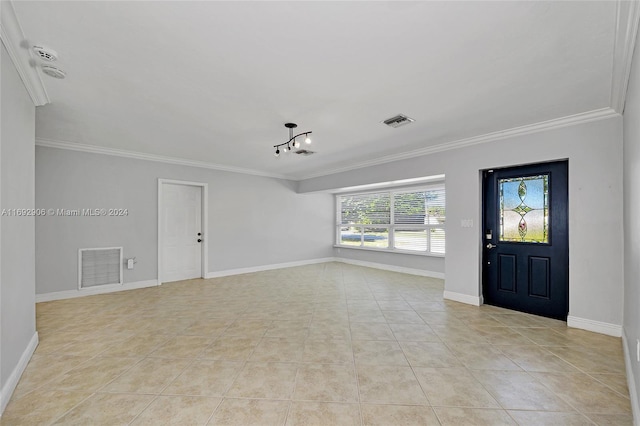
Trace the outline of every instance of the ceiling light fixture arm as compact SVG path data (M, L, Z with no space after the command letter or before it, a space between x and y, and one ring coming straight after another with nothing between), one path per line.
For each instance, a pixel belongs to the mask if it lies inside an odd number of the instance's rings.
M299 137L304 135L306 136L313 133L310 131L308 132L304 132L291 137L290 138L287 142L283 142L283 143L272 146L275 148L281 147L281 146L290 144L292 141Z

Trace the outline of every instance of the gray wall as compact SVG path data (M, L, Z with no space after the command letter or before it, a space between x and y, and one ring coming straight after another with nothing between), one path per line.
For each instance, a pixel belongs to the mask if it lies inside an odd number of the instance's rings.
M6 392L14 390L4 388L35 333L35 252L34 217L1 216L0 225L0 263L0 383ZM34 208L34 151L35 129L35 108L3 44L1 55L0 144L0 209ZM3 399L11 396L3 393Z
M638 220L640 209L640 55L638 41L633 61L624 114L624 196L625 200L624 209L625 244L624 273L625 280L624 293L624 326L635 384L636 391L640 391L640 364L635 359L637 339L640 339L640 224ZM636 395L636 407L640 406L640 396ZM640 422L640 418L636 418L636 422Z
M414 255L399 253L392 253L369 250L344 248L334 248L334 256L341 259L365 262L371 262L395 267L415 269L424 271L430 273L440 274L444 275L445 271L445 257Z
M623 251L622 202L622 117L616 117L476 145L306 180L299 183L298 191L302 193L327 190L343 187L442 174L446 174L447 206L447 242L445 290L471 297L479 297L481 293L481 228L481 170L506 166L562 159L569 159L570 316L622 326L623 285L622 266ZM473 228L461 228L461 220L473 219Z
M157 279L157 192L158 178L209 183L209 234L207 239L209 246L208 269L212 272L329 257L333 256L333 198L328 194L296 194L294 183L290 181L119 157L42 147L36 147L36 202L38 208L64 208L71 209L94 208L127 208L130 214L125 217L37 217L36 222L36 293L40 294L77 289L77 252L79 248L124 246L124 257L137 257L138 262L134 270L124 270L124 283Z

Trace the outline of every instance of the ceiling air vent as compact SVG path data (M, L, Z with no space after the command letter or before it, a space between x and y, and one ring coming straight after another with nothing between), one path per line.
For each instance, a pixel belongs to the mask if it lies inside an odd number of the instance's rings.
M304 149L300 149L300 150L295 151L295 154L307 156L315 154L315 152L313 151L308 150Z
M383 121L383 123L393 128L397 128L404 125L409 124L415 121L415 120L402 114L398 115L390 118Z

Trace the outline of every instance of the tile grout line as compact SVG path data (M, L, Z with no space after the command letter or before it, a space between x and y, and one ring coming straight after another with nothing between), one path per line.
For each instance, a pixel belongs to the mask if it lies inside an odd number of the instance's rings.
M359 381L359 376L355 361L355 355L353 349L353 342L351 334L351 319L347 294L345 285L344 280L344 269L341 268L341 281L340 285L342 292L344 295L344 302L347 315L347 325L349 332L349 345L351 349L351 363L355 377L355 381L357 398L357 403L360 421L360 425L363 426L364 422L360 390Z
M523 370L534 382L539 384L549 391L560 400L564 402L569 406L577 413L588 419L592 423L591 419L587 417L585 413L580 410L573 404L565 398L560 395L544 383L540 381L535 377L531 374L532 372L523 368ZM577 367L565 360L557 356L543 346L538 344L534 342L536 346L550 353L550 354L567 363L580 371ZM504 354L507 358L512 359L506 354ZM512 360L513 362L517 362Z

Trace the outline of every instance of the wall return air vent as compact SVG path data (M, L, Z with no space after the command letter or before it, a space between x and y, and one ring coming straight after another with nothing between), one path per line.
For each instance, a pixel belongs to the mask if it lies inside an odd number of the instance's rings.
M79 289L85 289L108 285L122 285L123 281L123 268L122 247L110 247L108 248L94 248L80 249L78 255Z
M383 123L393 128L397 128L407 124L409 124L415 121L415 120L407 116L402 114L399 114L395 116L390 118L383 121Z

